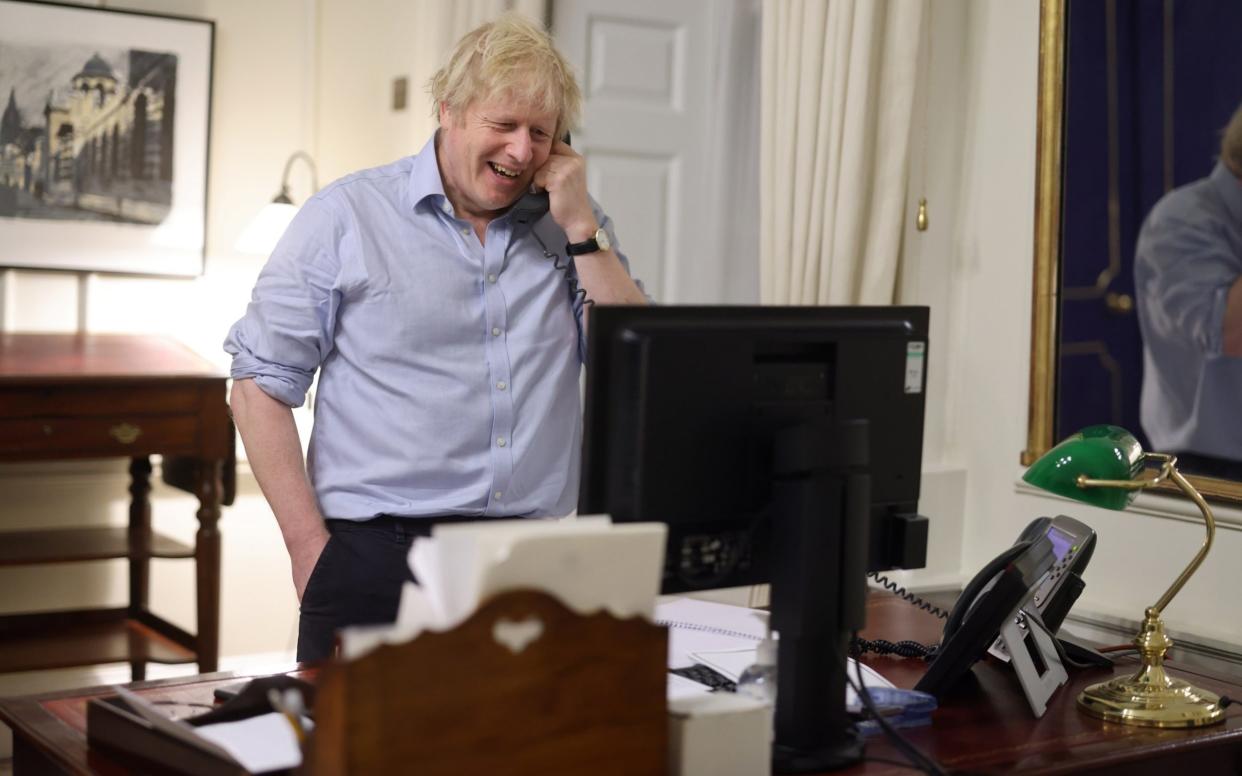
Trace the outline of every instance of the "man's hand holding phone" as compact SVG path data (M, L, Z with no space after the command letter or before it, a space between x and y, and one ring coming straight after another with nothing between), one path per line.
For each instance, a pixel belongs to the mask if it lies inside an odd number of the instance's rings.
M570 242L579 242L592 238L599 226L592 210L587 190L585 159L568 144L559 139L554 141L549 157L545 163L533 176L533 185L549 194L550 210L553 219L565 232Z

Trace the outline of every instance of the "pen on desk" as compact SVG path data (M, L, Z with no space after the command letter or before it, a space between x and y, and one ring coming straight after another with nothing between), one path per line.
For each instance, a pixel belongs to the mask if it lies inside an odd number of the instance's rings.
M290 688L282 694L278 689L272 688L268 690L267 699L274 710L286 717L292 728L300 745L305 741L305 732L301 721L302 715L305 710L301 693L295 688Z

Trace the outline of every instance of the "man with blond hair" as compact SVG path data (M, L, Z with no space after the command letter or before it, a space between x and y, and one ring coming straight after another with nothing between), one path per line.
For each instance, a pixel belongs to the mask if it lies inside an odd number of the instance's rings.
M1242 423L1237 420L1242 402L1242 106L1238 107L1223 134L1220 157L1210 175L1164 195L1143 223L1136 250L1135 273L1137 307L1143 339L1144 373L1140 404L1142 425L1154 449L1176 453L1181 464L1197 474L1242 479Z
M305 203L259 276L247 313L229 332L224 348L233 356L231 405L252 469L277 519L291 560L293 583L300 602L299 661L319 660L332 654L334 631L345 625L393 621L403 581L411 578L406 558L410 542L440 522L566 515L576 504L581 431L579 376L585 352L585 310L548 254L566 255L576 283L597 304L643 304L648 300L630 274L610 220L587 194L584 159L560 139L577 120L582 96L568 65L539 26L514 13L468 33L429 84L441 127L417 155L337 180ZM305 463L291 411L303 401L318 369L315 418ZM546 191L548 213L536 219L512 213L513 204L532 189Z

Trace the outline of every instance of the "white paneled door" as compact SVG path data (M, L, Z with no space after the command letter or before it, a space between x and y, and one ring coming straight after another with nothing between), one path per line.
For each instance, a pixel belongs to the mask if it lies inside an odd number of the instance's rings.
M717 134L712 131L714 104L712 46L713 0L557 0L553 5L553 31L559 46L578 71L585 98L583 126L571 142L587 159L590 191L614 220L619 238L633 270L658 302L675 303L719 301L723 282L718 231L713 226L711 189L721 180L711 166Z

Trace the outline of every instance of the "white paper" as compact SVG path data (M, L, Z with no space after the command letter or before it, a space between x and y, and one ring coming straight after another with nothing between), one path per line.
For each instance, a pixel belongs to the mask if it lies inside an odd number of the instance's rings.
M211 753L225 761L237 764L252 774L296 767L301 763L302 755L300 745L289 721L284 715L272 712L236 721L194 727L181 720L174 720L137 694L120 686L114 686L116 692L132 710L160 731ZM310 719L303 717L303 729L308 731L314 726Z
M719 651L702 651L691 653L693 661L707 665L736 682L744 670L754 664L756 659L756 648Z
M379 644L409 641L425 629L444 631L462 623L488 598L510 589L536 589L548 592L578 614L591 614L604 609L619 618L641 616L651 620L660 583L667 527L659 523L629 523L613 525L607 516L589 516L568 520L510 520L436 525L432 537L416 539L408 557L418 584L408 583L403 589L396 622L392 626L351 628L341 631L342 657L356 658Z
M682 668L698 662L692 655L703 652L754 650L767 633L767 612L760 610L687 598L677 598L657 604L655 616L657 623L669 626L668 662L669 668Z
M200 738L195 728L182 721L173 719L137 694L116 684L113 688L121 699L136 713L158 730L170 736L184 741L192 745L203 749L227 761L232 760L226 751Z
M302 755L300 744L289 720L283 714L271 712L237 721L217 723L194 728L198 735L225 750L250 773L257 773L297 767L301 763ZM302 718L303 730L310 730L310 720Z
M675 674L667 673L667 700L672 701L693 696L711 693L711 687Z

